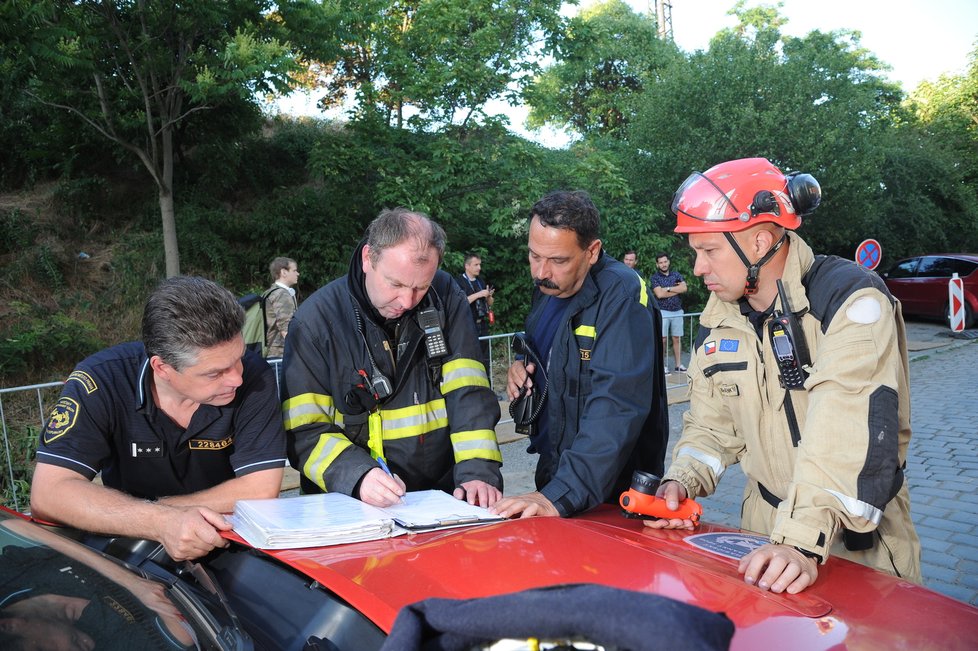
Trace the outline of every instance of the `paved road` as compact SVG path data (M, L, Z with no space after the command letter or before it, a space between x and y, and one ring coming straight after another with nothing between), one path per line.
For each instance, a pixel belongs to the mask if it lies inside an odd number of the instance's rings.
M922 543L923 574L925 586L978 607L978 419L975 412L976 385L978 381L978 341L949 339L941 326L923 323L907 323L912 357L910 365L913 438L909 454L907 473L911 494L912 516ZM741 500L745 479L738 466L727 470L716 494L703 500L706 520L738 527ZM533 490L532 471L535 458L525 453L526 441L518 440L502 445L507 495ZM688 405L682 401L670 405L671 441L677 440L681 431L682 415ZM671 459L671 444L667 459Z

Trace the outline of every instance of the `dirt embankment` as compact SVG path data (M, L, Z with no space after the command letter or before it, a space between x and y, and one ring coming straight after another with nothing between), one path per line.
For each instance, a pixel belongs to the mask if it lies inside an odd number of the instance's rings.
M138 337L140 306L129 306L127 286L132 274L118 268L115 251L126 250L126 227L96 211L89 211L84 218L76 217L81 211L67 200L59 182L43 182L30 189L0 194L0 359L8 360L0 371L5 386L46 380L53 373L61 373L74 365L93 338L107 344ZM73 324L92 324L96 334L85 337L83 344L71 341Z

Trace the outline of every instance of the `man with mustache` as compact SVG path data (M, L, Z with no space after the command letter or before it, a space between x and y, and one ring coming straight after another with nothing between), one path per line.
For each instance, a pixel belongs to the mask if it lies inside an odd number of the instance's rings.
M221 513L231 512L237 499L275 498L280 490L285 461L285 437L273 369L255 352L246 350L241 332L245 313L231 292L200 277L176 277L163 281L148 299L142 319L142 341L119 344L88 357L71 373L41 435L31 493L32 516L89 531L160 541L173 560L196 558L228 543L219 534L231 527ZM101 472L102 485L91 482Z
M668 431L668 416L661 346L661 318L642 277L602 251L599 212L587 194L581 191L556 191L545 196L531 208L528 247L530 269L536 289L525 326L529 355L510 366L507 391L512 400L531 393L539 409L530 438L530 450L540 454L535 477L537 492L502 499L492 510L503 516L570 516L604 502L617 502L620 492L628 488L634 469L662 474Z

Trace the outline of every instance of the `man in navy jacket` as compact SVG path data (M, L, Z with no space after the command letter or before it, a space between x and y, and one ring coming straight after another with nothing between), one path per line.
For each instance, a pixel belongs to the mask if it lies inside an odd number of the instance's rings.
M536 474L537 492L502 499L492 510L504 516L569 516L604 502L617 502L619 494L629 486L633 470L662 474L668 433L668 416L661 345L661 318L642 277L602 251L599 213L587 193L559 191L548 194L530 210L529 263L536 290L525 328L530 354L509 369L507 392L512 400L524 393L536 393L536 401L543 401L530 436L530 450L540 454Z

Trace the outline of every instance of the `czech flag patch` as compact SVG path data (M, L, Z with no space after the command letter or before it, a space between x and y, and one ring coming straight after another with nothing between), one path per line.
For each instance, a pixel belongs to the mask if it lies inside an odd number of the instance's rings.
M716 341L709 341L704 343L704 350L706 355L710 355L715 353L717 349Z

